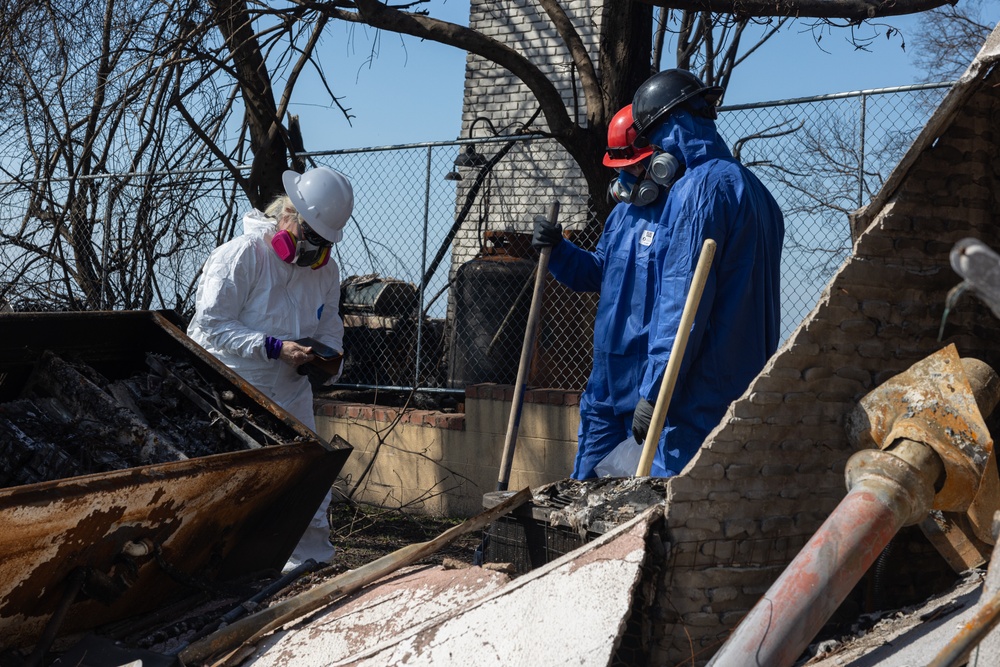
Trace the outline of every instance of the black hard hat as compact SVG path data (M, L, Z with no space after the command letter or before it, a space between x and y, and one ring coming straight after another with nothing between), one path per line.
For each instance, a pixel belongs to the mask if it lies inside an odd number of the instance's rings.
M632 106L635 127L637 132L637 139L643 138L654 125L680 104L697 95L703 95L709 104L714 105L724 92L723 88L716 86L706 86L694 73L681 69L668 69L656 73L640 85L634 96Z

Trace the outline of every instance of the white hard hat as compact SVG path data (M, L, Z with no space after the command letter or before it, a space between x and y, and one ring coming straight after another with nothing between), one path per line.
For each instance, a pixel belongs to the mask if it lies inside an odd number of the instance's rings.
M347 177L338 171L325 167L319 167L300 174L292 170L284 171L282 178L286 193L297 210L312 230L331 243L339 242L342 238L344 228L353 210L353 189Z

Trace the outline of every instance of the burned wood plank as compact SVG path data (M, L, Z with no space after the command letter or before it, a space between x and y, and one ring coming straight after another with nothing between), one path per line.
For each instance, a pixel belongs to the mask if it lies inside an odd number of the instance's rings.
M0 419L0 486L15 486L35 483L56 478L73 476L81 473L81 466L61 449L50 443L37 441L28 435L10 419L3 415Z
M68 360L50 351L42 351L20 390L21 398L0 404L0 416L6 417L6 424L0 424L0 453L4 454L0 469L0 487L34 483L79 475L173 461L224 452L290 442L259 423L248 408L230 404L237 402L233 391L219 391L188 363L162 354L147 353L149 370L112 381L79 359Z
M106 444L127 458L130 451L138 451L141 462L162 462L174 460L186 460L188 456L165 437L147 426L135 413L120 404L71 365L49 350L42 354L28 383L28 391L59 398L78 418L98 421L107 433Z
M146 354L146 363L157 373L170 380L181 393L206 413L210 419L217 420L222 424L249 449L254 449L263 446L244 431L231 420L214 407L185 382L171 371L164 363L154 355Z

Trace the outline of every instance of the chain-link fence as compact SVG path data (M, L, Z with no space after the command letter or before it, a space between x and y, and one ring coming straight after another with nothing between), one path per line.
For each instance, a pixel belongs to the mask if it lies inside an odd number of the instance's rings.
M774 102L723 107L718 124L720 131L734 149L734 153L766 183L785 213L786 237L782 260L782 339L787 337L815 305L826 283L852 249L847 214L869 202L901 159L951 84L937 83L834 94Z
M537 259L529 244L533 216L547 212L554 191L561 202L560 220L581 245L592 246L597 237L581 177L556 142L535 135L310 153L310 161L340 170L351 177L356 197L355 211L335 254L343 279L341 310L346 325L344 387L456 390L477 382L514 383ZM175 308L182 316L191 314L198 267L213 247L241 231L241 215L247 206L232 178L223 171L196 170L163 174L124 174L78 179L0 183L0 230L6 242L0 255L0 296L14 309L89 308ZM718 126L733 150L771 189L785 213L786 231L782 286L782 336L787 336L814 305L825 283L851 248L846 213L870 200L902 155L950 84L933 84L721 108ZM590 369L595 294L575 294L549 278L530 379L532 386L582 388Z

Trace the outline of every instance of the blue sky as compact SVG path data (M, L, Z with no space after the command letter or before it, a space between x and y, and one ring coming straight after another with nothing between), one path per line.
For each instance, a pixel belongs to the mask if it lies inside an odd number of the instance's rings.
M307 147L312 150L368 147L455 139L459 134L466 53L450 47L383 32L373 44L374 31L344 24L334 25L322 45L325 70L342 102L356 116L350 126L337 109L293 100L291 111L301 115ZM737 68L725 100L727 104L757 102L915 83L920 75L898 36L877 38L867 51L857 50L848 42L846 29L824 34L819 48L806 28L793 26L754 54ZM467 24L469 2L431 0L431 15L461 24ZM919 19L914 15L884 21L902 31L907 43Z

